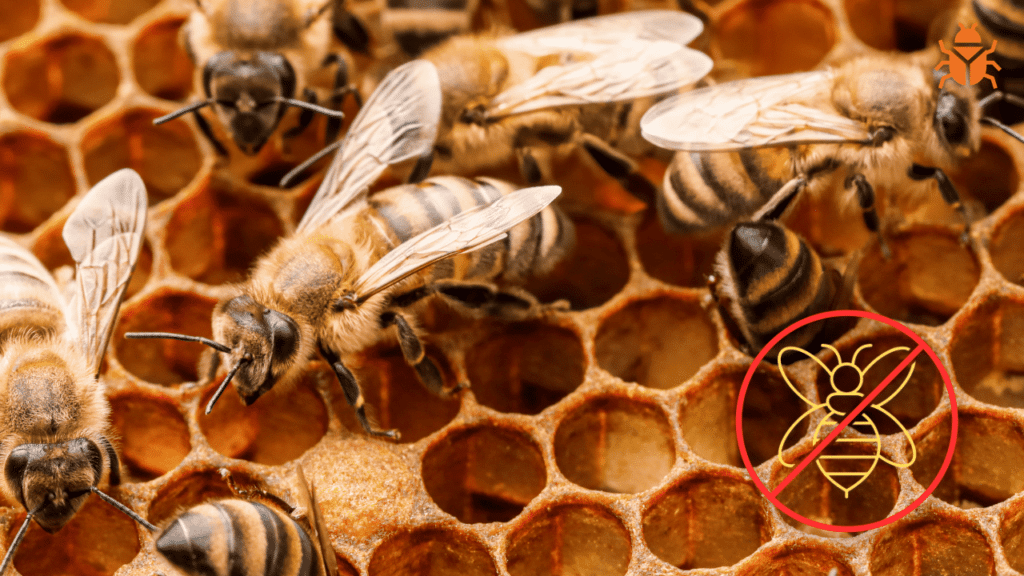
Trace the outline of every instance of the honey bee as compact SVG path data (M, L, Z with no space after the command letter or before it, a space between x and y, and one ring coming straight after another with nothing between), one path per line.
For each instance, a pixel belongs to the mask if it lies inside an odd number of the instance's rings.
M339 0L335 9L335 33L344 44L355 52L368 53L369 35L367 28L375 29L382 45L396 47L401 58L415 58L428 49L452 36L470 32L480 4L478 0L373 0L371 9L362 18L370 21L365 23L359 17L344 8L343 3Z
M0 366L0 457L4 464L4 491L10 500L20 503L28 513L0 565L0 575L5 572L32 519L49 534L57 531L72 519L92 492L148 528L156 528L99 489L100 484L120 484L120 460L109 438L108 404L97 376L119 307L142 245L147 206L145 186L137 173L126 168L109 176L92 188L68 219L62 235L77 266L70 297L66 300L52 276L32 254L7 238L0 237Z
M199 505L187 510L172 520L155 541L156 551L177 568L192 576L336 576L338 572L336 559L317 504L314 490L307 483L301 469L297 467L292 483L296 488L298 504L289 516L273 505L238 498L226 499Z
M227 155L227 150L218 140L199 111L208 105L244 155L255 155L269 139L289 106L303 109L299 124L285 133L286 138L303 132L317 112L328 116L327 139L331 142L337 135L343 115L337 109L350 91L346 61L339 54L328 53L331 37L331 23L325 15L331 4L330 0L196 0L196 5L181 32L187 52L196 66L195 78L196 92L202 91L206 98L155 120L153 124L161 124L191 112L202 132L220 154ZM309 76L312 71L332 64L337 66L334 89L327 100L334 109L317 106L318 95L309 86ZM294 98L300 91L304 100Z
M702 32L700 19L675 11L642 11L587 19L510 36L458 35L423 53L422 58L438 66L444 96L440 127L434 149L434 167L438 173L474 175L516 160L527 184L551 179L537 159L537 153L560 146L582 144L602 168L628 185L645 186L647 181L639 179L633 161L612 147L607 141L627 137L631 126L635 129L642 110L638 100L664 95L701 79L713 66L709 57L684 45Z
M983 108L970 89L949 82L940 90L932 65L923 58L868 55L828 70L740 80L676 95L652 107L641 121L642 135L654 144L678 151L666 174L662 192L653 200L665 229L683 233L698 232L752 215L756 219L778 217L801 189L817 194L840 185L855 195L868 230L877 232L884 252L888 255L875 207L874 183L884 183L898 201L909 203L921 197L935 182L943 199L959 211L967 225L963 238L968 238L969 222L958 192L945 172L979 150L981 123L995 124L1023 142L1022 136L982 115Z
M740 223L732 228L715 259L715 273L711 285L725 323L748 355L754 356L778 334L793 323L815 314L845 307L852 293L855 265L851 264L843 274L823 263L817 253L799 235L778 223L767 220ZM766 355L767 361L775 361L780 349L786 346L809 347L834 340L846 326L845 319L839 318L810 324L789 334Z
M207 413L231 379L244 403L249 405L277 383L292 382L318 350L333 368L349 401L367 432L397 437L397 432L372 430L357 381L341 361L343 356L396 336L404 356L430 390L441 395L444 384L436 364L426 355L412 322L401 310L436 292L475 308L529 308L535 303L513 288L523 277L549 269L571 244L573 236L567 219L548 205L561 191L556 185L518 190L500 181L443 177L392 188L368 198L368 188L388 165L422 155L433 144L440 107L440 88L436 68L427 62L413 61L394 70L387 76L357 116L295 234L260 259L238 295L217 305L212 316L215 341L165 333L125 334L130 337L168 337L200 341L218 350L231 370L207 406ZM496 290L495 282L511 284L509 289Z

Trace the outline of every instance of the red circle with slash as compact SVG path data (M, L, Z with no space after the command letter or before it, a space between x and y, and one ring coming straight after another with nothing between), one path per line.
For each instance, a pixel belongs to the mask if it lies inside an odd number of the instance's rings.
M759 491L778 508L792 518L809 526L832 532L859 532L880 528L904 517L923 503L935 490L944 476L952 460L958 432L958 416L956 398L950 377L934 351L921 337L902 324L876 313L852 310L840 310L815 314L792 324L772 339L757 355L746 374L737 399L736 420L736 434L739 451L747 471ZM778 494L836 438L846 426L859 416L891 381L922 351L928 355L936 366L944 382L951 404L951 429L949 446L941 466L932 482L918 498L898 512L879 521L867 524L851 526L833 525L820 522L807 518L790 509L779 500ZM918 344L895 370L870 393L865 396L860 405L849 413L831 433L815 445L814 449L781 481L774 491L768 488L756 473L748 455L742 431L742 416L744 401L752 376L768 352L786 336L796 330L811 323L838 317L854 317L871 319L895 328Z

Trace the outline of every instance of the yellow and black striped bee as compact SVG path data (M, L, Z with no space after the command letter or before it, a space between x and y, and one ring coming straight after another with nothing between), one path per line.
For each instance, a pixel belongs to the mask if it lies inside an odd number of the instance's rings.
M340 55L330 53L331 26L326 14L331 5L330 0L195 0L196 5L181 32L186 50L196 66L195 79L196 91L205 94L205 98L155 120L158 125L192 112L200 130L223 156L228 153L199 111L208 105L242 152L249 155L256 154L273 134L288 107L297 107L303 110L298 126L288 131L285 137L296 135L307 127L316 112L329 116L327 139L332 141L340 130L342 114L338 110L348 90L347 62ZM327 98L334 109L317 106L318 95L310 88L309 77L312 71L332 64L337 65L334 90ZM304 101L294 97L300 92Z
M432 147L440 108L440 88L436 69L428 62L414 61L395 69L379 86L354 121L322 184L295 232L260 259L238 295L217 305L213 315L214 341L172 334L130 334L126 337L167 337L198 340L218 350L230 370L208 407L208 411L230 381L248 406L277 383L292 383L317 351L327 359L367 432L396 436L396 431L378 432L369 426L358 382L342 362L343 356L397 337L405 358L430 390L441 394L444 383L436 365L426 354L414 327L414 318L402 312L435 292L473 308L504 311L533 308L534 300L516 287L526 276L546 271L571 247L574 236L570 223L550 205L561 189L553 186L517 190L499 181L438 178L386 190L368 198L368 188L389 164L421 156Z
M190 576L336 576L338 572L336 559L317 504L313 488L307 485L299 467L293 480L299 502L290 516L273 505L237 498L220 500L195 506L176 517L165 527L155 542L156 551L177 568Z
M663 189L656 199L658 213L666 229L678 232L695 232L726 224L753 214L754 219L777 216L800 190L817 193L841 188L853 192L867 228L878 232L884 253L888 253L875 208L874 182L884 184L892 191L894 203L907 205L937 187L943 199L966 216L959 194L945 172L980 150L981 123L996 124L1019 140L1024 140L1009 128L983 116L983 110L972 90L950 82L939 90L933 61L924 56L865 56L828 70L734 81L677 95L655 105L641 120L642 136L660 146L678 151L666 174Z
M0 565L0 574L5 573L32 519L46 532L57 532L74 517L90 494L96 494L146 527L154 528L139 516L100 490L101 484L120 484L120 460L109 438L109 405L97 376L119 307L141 249L148 200L141 177L127 168L109 176L94 186L71 214L62 235L77 266L69 300L39 260L11 240L0 237L0 445L4 474L3 490L10 501L19 503L28 513Z
M794 323L815 314L845 307L852 292L853 265L843 274L824 264L818 254L797 234L777 222L763 220L739 223L732 228L716 257L714 274L711 285L725 324L741 344L741 348L750 356L756 356L775 336ZM841 318L807 325L789 334L766 355L766 361L774 362L783 346L796 346L806 349L816 349L821 344L833 341L847 325Z
M424 51L455 35L471 32L480 4L479 0L372 0L370 10L361 10L359 17L344 7L344 2L338 0L334 11L335 32L339 39L354 52L368 53L371 33L367 30L375 30L378 42L381 46L397 48L398 54L389 53L386 47L382 55L405 59L416 58Z

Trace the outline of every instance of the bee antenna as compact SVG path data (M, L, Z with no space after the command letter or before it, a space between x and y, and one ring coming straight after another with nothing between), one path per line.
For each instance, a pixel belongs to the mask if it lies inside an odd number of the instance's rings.
M177 118L184 115L198 110L214 103L214 100L204 100L186 106L176 111L153 120L153 125L158 125Z
M278 97L274 99L280 103L299 108L319 113L333 118L344 119L344 114L340 111L334 110L301 100L290 98Z
M1007 93L1000 90L997 90L978 101L979 107L983 110L996 101L1006 101L1020 108L1024 108L1024 98L1021 97L1014 94Z
M991 117L983 117L980 121L985 124L997 127L1012 137L1021 142L1024 143L1024 137L1015 131L1009 126Z
M246 354L236 362L220 385L217 389L207 405L205 412L206 416L210 414L214 405L222 395L237 372L243 364L251 361L252 357L248 354Z
M341 147L343 140L338 140L324 148L288 172L281 180L279 184L282 188L290 185L297 175L303 172L313 164Z
M131 518L147 529L152 532L158 531L158 528L144 519L136 513L123 504L94 486L89 489L103 500Z
M19 529L14 539L8 549L0 566L0 575L4 574L8 566L12 561L15 552L19 546L28 528L33 517L48 501L45 501L33 510L28 512L25 520Z
M125 338L134 339L171 339L192 342L198 342L206 345L222 353L231 353L231 348L213 340L198 336L161 332L129 332L124 335Z

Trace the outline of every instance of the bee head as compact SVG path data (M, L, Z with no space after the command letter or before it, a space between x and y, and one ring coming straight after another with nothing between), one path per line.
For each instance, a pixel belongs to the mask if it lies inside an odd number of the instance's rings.
M205 91L222 123L228 128L236 144L245 154L252 155L257 153L268 140L282 117L295 90L296 82L294 70L282 55L270 52L256 52L246 56L233 51L224 51L217 54L208 61L203 70L203 83Z
M84 504L86 498L102 476L103 460L99 447L89 439L79 438L62 443L48 444L23 444L14 449L8 457L5 466L5 478L11 490L26 510L35 511L33 517L42 528L49 533L55 532L64 526Z

